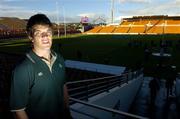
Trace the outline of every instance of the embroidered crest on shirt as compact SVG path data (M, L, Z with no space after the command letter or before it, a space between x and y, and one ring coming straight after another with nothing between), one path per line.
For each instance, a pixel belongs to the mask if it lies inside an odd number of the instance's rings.
M60 64L59 63L59 67L62 68L62 65Z
M44 73L40 72L39 71L38 76L42 76L43 74Z

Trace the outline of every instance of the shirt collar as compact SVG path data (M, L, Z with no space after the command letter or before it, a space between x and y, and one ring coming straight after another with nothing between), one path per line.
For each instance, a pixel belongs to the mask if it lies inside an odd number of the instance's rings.
M36 63L36 62L41 60L42 61L41 57L40 57L35 53L31 50L30 52L26 54L27 57L31 62ZM54 63L57 57L57 54L53 51L51 51L52 58L51 59L52 65Z

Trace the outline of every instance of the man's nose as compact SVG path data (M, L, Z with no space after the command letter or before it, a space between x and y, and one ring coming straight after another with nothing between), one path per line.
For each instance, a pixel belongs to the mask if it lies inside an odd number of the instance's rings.
M47 32L43 32L41 35L41 37L48 37L49 36Z

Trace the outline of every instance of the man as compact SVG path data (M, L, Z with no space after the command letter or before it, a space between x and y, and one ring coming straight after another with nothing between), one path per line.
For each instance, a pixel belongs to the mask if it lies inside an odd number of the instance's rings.
M149 83L150 93L151 102L151 106L154 106L155 104L155 102L158 91L160 88L159 84L157 80L159 80L157 78L153 78Z
M64 60L60 55L56 53L51 50L52 42L52 25L49 19L43 14L36 14L29 19L26 29L27 29L28 36L31 41L33 46L31 52L27 53L24 61L19 65L15 68L11 84L10 106L11 110L14 114L16 119L66 119L71 118L69 109L67 89L65 83L65 71Z

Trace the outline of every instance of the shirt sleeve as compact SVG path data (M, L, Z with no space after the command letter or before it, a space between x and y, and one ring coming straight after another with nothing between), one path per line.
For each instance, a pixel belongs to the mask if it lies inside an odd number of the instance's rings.
M30 82L29 78L28 71L27 67L19 66L21 67L16 68L13 73L13 76L11 81L11 85L10 100L10 110L13 111L24 109L25 109L28 103L29 91L29 80Z
M64 73L64 79L63 84L66 84L67 82L66 70L65 65L64 59L62 58L63 69Z
M59 64L60 63L62 68L63 74L62 72L63 78L63 84L66 84L67 80L66 77L67 79L66 75L66 71L64 58L59 54L58 53Z

